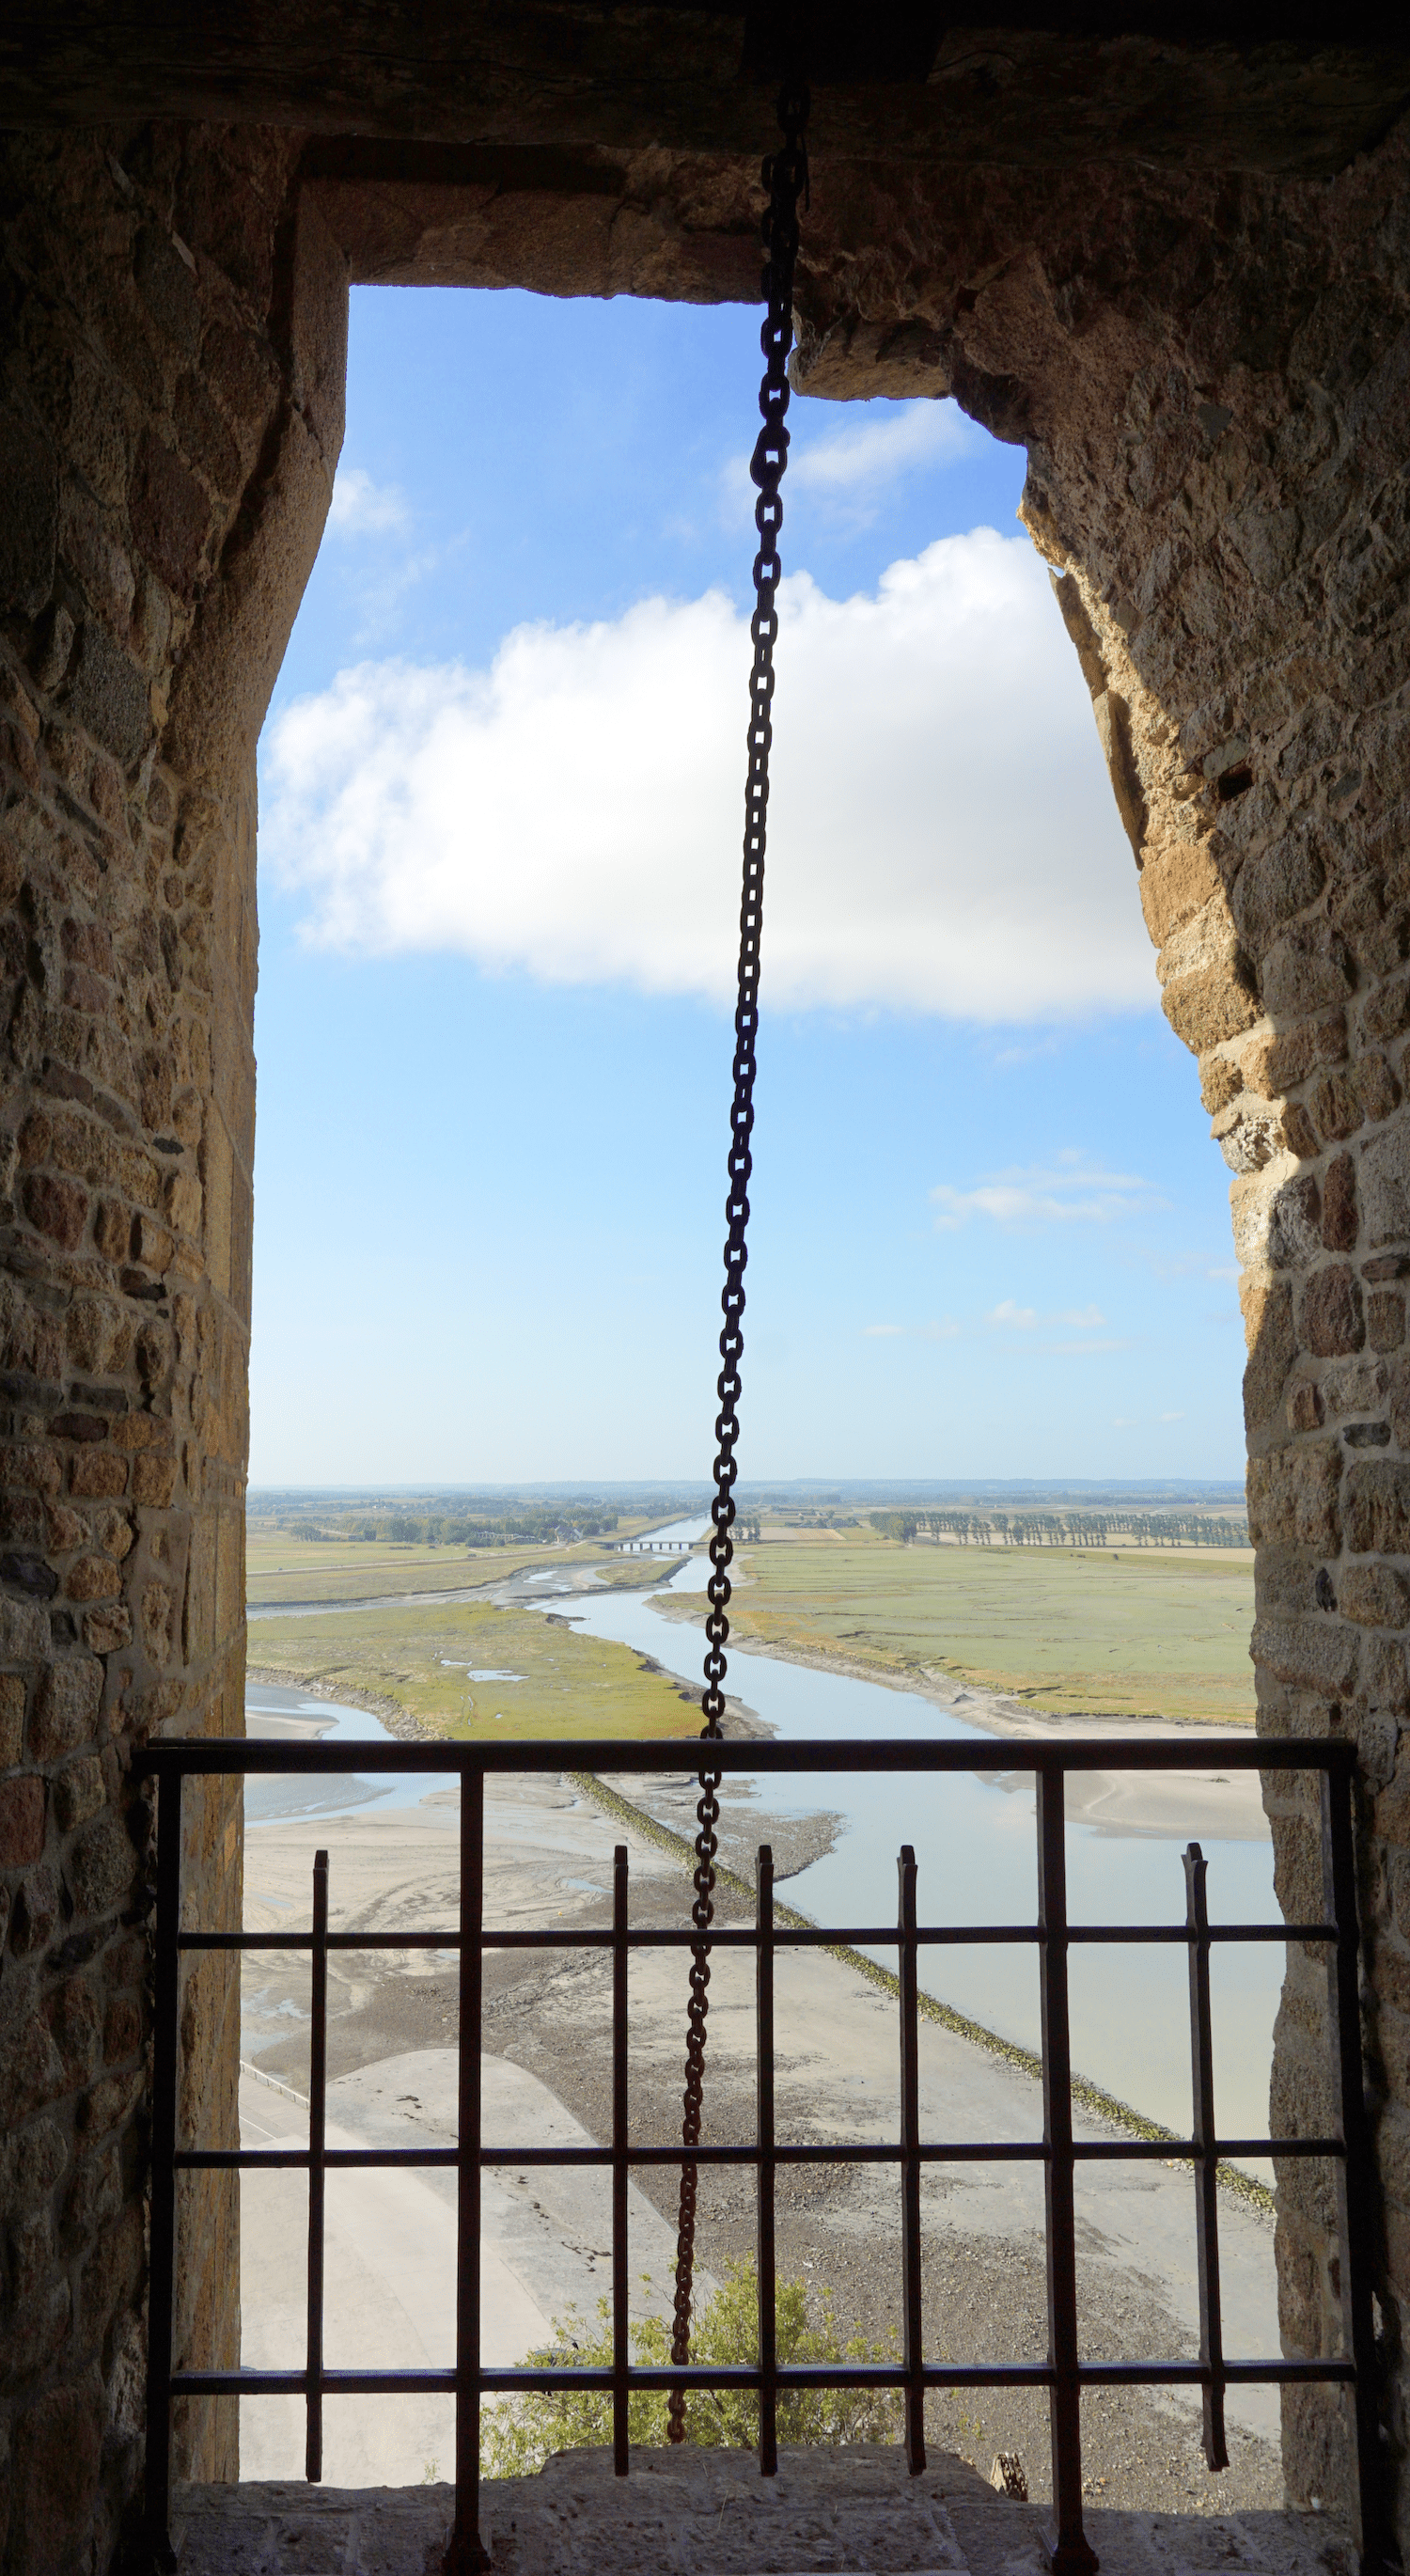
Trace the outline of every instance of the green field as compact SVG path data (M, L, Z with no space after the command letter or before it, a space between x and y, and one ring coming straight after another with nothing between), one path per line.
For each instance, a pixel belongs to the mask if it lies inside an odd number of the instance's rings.
M640 1561L619 1559L602 1541L588 1539L569 1545L525 1541L484 1548L338 1539L311 1541L252 1523L247 1526L247 1599L251 1607L284 1602L359 1600L414 1591L447 1591L504 1581L518 1572L575 1563L597 1563L604 1581L642 1582ZM634 1534L636 1524L624 1521L618 1537Z
M337 1694L366 1693L394 1701L440 1734L478 1740L516 1737L665 1736L699 1733L699 1695L651 1668L628 1647L589 1638L540 1610L475 1604L393 1610L347 1610L305 1618L259 1619L247 1632L250 1670ZM514 1678L477 1679L485 1671Z
M1218 1722L1253 1723L1255 1695L1248 1646L1253 1617L1252 1551L1183 1549L1117 1551L898 1544L864 1528L795 1531L764 1520L762 1542L741 1545L730 1617L733 1634L786 1654L816 1655L887 1673L944 1675L1006 1692L1049 1714L1177 1715ZM699 1606L682 1601L669 1616L699 1616Z

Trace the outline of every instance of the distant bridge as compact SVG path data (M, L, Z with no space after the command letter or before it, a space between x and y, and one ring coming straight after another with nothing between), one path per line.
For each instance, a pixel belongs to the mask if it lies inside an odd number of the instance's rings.
M690 1553L695 1542L671 1539L656 1539L644 1538L628 1540L617 1543L615 1552L626 1554L643 1553L670 1556L682 1556Z

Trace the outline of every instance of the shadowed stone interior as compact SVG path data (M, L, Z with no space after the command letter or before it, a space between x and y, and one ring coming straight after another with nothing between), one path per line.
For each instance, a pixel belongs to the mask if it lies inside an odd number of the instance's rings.
M322 530L341 438L350 279L741 300L757 293L758 154L770 145L774 24L727 9L467 8L450 31L429 13L286 9L275 34L237 11L194 36L186 12L92 7L79 29L20 8L0 56L0 963L0 1406L0 2101L5 2254L0 2467L8 2576L109 2565L142 2474L148 1811L129 1780L132 1751L155 1733L240 1733L253 1115L255 739ZM1030 459L1024 514L1081 663L1140 885L1167 1017L1194 1054L1231 1185L1250 1359L1245 1380L1260 1726L1350 1736L1361 1752L1367 2036L1376 2085L1385 2425L1397 2479L1407 2446L1401 2316L1410 2284L1410 1355L1404 1328L1410 1265L1410 841L1407 127L1410 63L1353 11L1293 42L1237 8L1215 27L1011 9L974 28L837 7L819 15L813 182L798 289L801 387L830 399L947 393ZM234 2192L206 2176L183 2186L178 2357L229 2364L239 2352ZM1340 2298L1328 2174L1299 2164L1281 2172L1278 2260L1288 2350L1335 2348ZM183 2133L234 2142L236 1981L208 1957L183 1983ZM1294 1953L1278 2028L1274 2125L1326 2123L1324 1972ZM239 1920L239 1804L214 1789L190 1796L185 1851L188 1920ZM1348 2497L1344 2401L1303 2391L1287 2398L1285 2461L1294 2502ZM1321 1903L1316 1809L1281 1781L1270 1792L1280 1896L1294 1917ZM179 2463L200 2480L236 2474L234 2408L203 2402L177 2423Z

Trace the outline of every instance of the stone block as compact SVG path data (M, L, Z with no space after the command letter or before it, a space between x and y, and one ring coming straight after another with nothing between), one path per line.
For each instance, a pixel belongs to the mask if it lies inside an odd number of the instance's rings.
M92 1654L105 1655L119 1650L132 1642L132 1615L124 1602L114 1600L97 1605L85 1613L82 1622L83 1642Z
M1401 1088L1385 1056L1374 1049L1359 1061L1354 1070L1353 1079L1367 1119L1377 1123L1390 1116L1401 1101Z
M45 1783L34 1774L0 1783L0 1869L26 1868L42 1857L45 1837Z
M1301 1330L1304 1347L1317 1357L1330 1357L1354 1353L1363 1347L1365 1336L1362 1290L1354 1271L1346 1264L1331 1264L1312 1274L1303 1288L1301 1304Z
M26 1700L26 1684L23 1675L12 1673L0 1673L0 1770L12 1769L20 1761L23 1749Z
M1410 1112L1367 1141L1361 1157L1361 1190L1367 1241L1373 1248L1410 1239Z
M1370 1040L1394 1040L1403 1035L1410 1022L1410 974L1404 973L1387 978L1369 993L1361 1006L1360 1019L1363 1034Z
M67 1873L77 1909L83 1915L97 1915L108 1911L129 1896L137 1866L132 1844L121 1818L109 1810L82 1828L69 1851Z
M149 1271L159 1275L164 1274L171 1264L175 1248L173 1238L168 1229L142 1210L134 1219L132 1229L133 1258Z
M121 1579L117 1569L105 1554L89 1553L78 1558L70 1568L64 1587L67 1597L75 1601L86 1602L111 1598L120 1593Z
M1335 1439L1311 1443L1299 1443L1250 1460L1248 1480L1249 1530L1255 1546L1275 1541L1310 1548L1320 1554L1336 1556L1342 1544L1338 1500L1342 1471L1342 1454Z
M94 617L84 618L69 670L67 704L69 715L127 770L140 756L150 739L152 726L147 683L143 674Z
M172 1625L173 1597L169 1586L159 1580L144 1585L140 1607L141 1629L145 1649L152 1663L164 1665L170 1661L173 1650Z
M9 402L0 404L0 483L5 493L5 510L0 516L0 607L27 620L37 618L49 600L55 578L58 519L58 473L54 443L38 423L25 419Z
M95 1738L103 1684L103 1666L89 1656L66 1657L51 1665L40 1679L30 1726L30 1748L36 1759L47 1762L71 1752Z
M135 1457L132 1464L131 1490L133 1500L140 1505L165 1508L171 1501L177 1473L176 1458L156 1452L146 1452Z
M1287 1415L1290 1428L1295 1432L1310 1432L1319 1427L1325 1419L1325 1405L1321 1389L1314 1381L1303 1380L1290 1390L1287 1399Z
M1246 1275L1240 1290L1249 1344L1243 1387L1246 1426L1251 1432L1270 1419L1281 1403L1286 1379L1297 1350L1292 1291L1286 1280L1270 1279L1262 1272Z
M1347 1474L1344 1507L1347 1549L1355 1555L1410 1556L1410 1466L1382 1459L1355 1463Z
M1185 839L1165 842L1149 852L1138 883L1145 922L1154 946L1162 949L1173 934L1195 918L1213 898L1222 895L1222 880L1208 845Z
M1174 1033L1198 1056L1250 1029L1260 1015L1258 999L1231 963L1204 967L1165 985L1160 1005Z
M1331 1616L1318 1619L1292 1620L1259 1619L1255 1621L1250 1650L1256 1664L1266 1667L1279 1680L1329 1699L1349 1694L1356 1674L1359 1642L1356 1632Z
M62 1833L72 1831L98 1813L107 1804L107 1793L101 1766L96 1756L86 1755L69 1764L59 1775L54 1784L54 1803L56 1819Z
M1267 1257L1272 1268L1305 1267L1317 1258L1322 1248L1322 1206L1317 1180L1307 1174L1278 1189L1271 1202L1267 1236Z
M0 2151L0 2210L8 2219L23 2216L47 2202L68 2161L68 2150L61 2127L51 2118L39 2118L20 2128L11 2128Z
M16 1955L25 1956L43 1950L49 1942L59 1918L59 1888L54 1872L46 1867L34 1870L20 1889L14 1903L10 1944Z
M1406 1647L1402 1640L1372 1633L1364 1639L1358 1669L1358 1691L1370 1708L1381 1713L1403 1713L1410 1705L1410 1678L1407 1674Z
M1337 1588L1338 1605L1343 1616L1363 1625L1396 1630L1410 1627L1410 1580L1389 1566L1375 1563L1349 1566L1341 1573Z
M1342 1141L1356 1132L1363 1122L1363 1109L1357 1090L1349 1074L1342 1071L1331 1071L1318 1083L1311 1096L1310 1107L1312 1118L1320 1135L1328 1142Z
M0 2100L5 2103L7 2124L18 2128L68 2089L63 2061L45 2020L33 2013L25 2015L0 2034Z
M87 1190L78 1182L49 1173L31 1172L25 1176L21 1194L25 1213L38 1232L54 1241L67 1252L76 1249L82 1238L87 1218L89 1199Z
M95 2375L78 2387L56 2389L38 2397L23 2413L16 2429L14 2454L12 2564L14 2576L72 2576L80 2563L99 2473L103 2422L101 2388Z
M92 2086L79 2105L78 2125L85 2136L100 2136L118 2125L137 2102L143 2089L142 2076L135 2072L105 2074Z
M1285 923L1314 900L1326 880L1321 858L1309 839L1297 833L1286 833L1264 850L1248 857L1235 883L1231 909L1241 937L1254 953L1261 953Z
M1355 1247L1358 1230L1358 1217L1354 1160L1350 1154L1344 1153L1333 1158L1325 1173L1323 1190L1321 1240L1327 1250L1348 1251Z
M1370 1345L1377 1353L1388 1354L1401 1349L1405 1339L1405 1302L1402 1294L1394 1290L1373 1290L1367 1301L1367 1328Z
M203 487L161 439L147 430L139 445L129 504L134 541L168 587L186 600L192 595L210 522L210 507Z
M138 2294L144 2266L143 2222L141 2209L131 2205L94 2241L80 2273L78 2296L78 2321L81 2346L91 2349L101 2344L115 2310Z
M1331 1011L1344 1004L1351 980L1348 962L1339 944L1326 941L1313 932L1299 930L1277 941L1262 960L1259 979L1264 1008L1276 1020L1289 1020Z
M110 1448L84 1450L74 1456L70 1468L70 1491L77 1498L115 1498L126 1491L129 1472L128 1461Z

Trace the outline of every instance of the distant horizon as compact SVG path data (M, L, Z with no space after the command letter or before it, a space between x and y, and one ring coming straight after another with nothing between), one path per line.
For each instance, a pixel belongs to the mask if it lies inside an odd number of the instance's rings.
M915 1478L764 1478L739 1482L736 1503L758 1505L773 1499L826 1503L931 1498L939 1500L1072 1499L1099 1500L1105 1497L1243 1501L1246 1488L1242 1479L1148 1478L919 1479ZM360 1502L382 1497L452 1497L474 1499L521 1497L667 1501L706 1511L715 1489L701 1478L577 1479L519 1481L271 1484L247 1486L246 1502L321 1499Z

